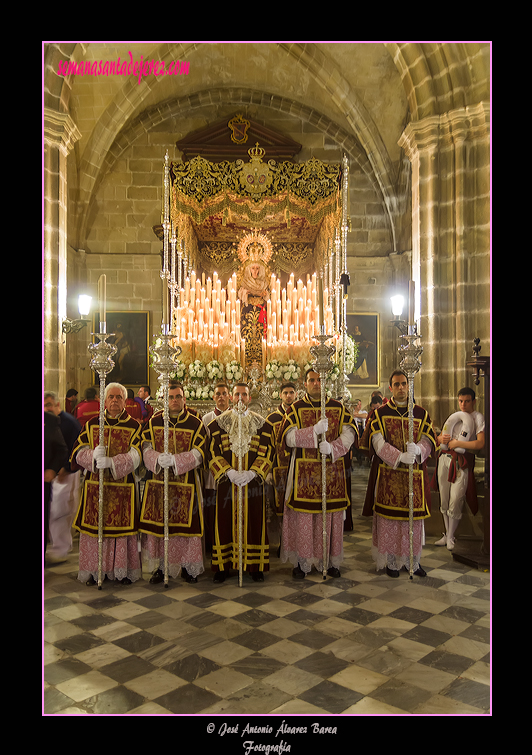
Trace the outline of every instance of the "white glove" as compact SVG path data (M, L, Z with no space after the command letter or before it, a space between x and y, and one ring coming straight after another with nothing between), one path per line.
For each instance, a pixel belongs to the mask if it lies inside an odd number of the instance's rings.
M407 446L407 452L410 453L414 454L416 456L421 456L421 451L422 453L420 446L414 443L408 443Z
M96 458L96 467L99 471L101 469L112 468L112 461L111 457L99 454Z
M99 459L106 456L106 451L105 446L101 445L98 445L94 451L93 454L93 459L95 462Z
M318 421L318 422L314 427L314 432L318 435L322 434L327 432L328 428L328 419L326 418Z
M168 468L173 466L174 462L174 458L172 454L168 453L160 453L157 459L158 464L162 468Z
M244 486L248 484L255 478L256 474L254 471L244 471L240 473L240 480L237 484L241 486Z
M407 451L407 452L402 453L399 458L400 462L407 465L412 465L415 463L415 459L416 457L415 453Z
M227 476L232 483L237 484L237 479L239 478L239 474L236 470L232 469L231 469L226 472Z
M319 449L321 453L322 454L327 455L331 455L332 453L332 448L330 443L326 441L322 441L319 445Z

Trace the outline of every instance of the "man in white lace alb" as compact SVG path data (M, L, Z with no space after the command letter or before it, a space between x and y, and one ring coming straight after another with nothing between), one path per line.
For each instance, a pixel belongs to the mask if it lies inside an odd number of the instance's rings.
M152 573L150 584L164 581L164 468L169 469L169 524L168 569L169 576L175 578L180 574L188 582L197 582L198 575L204 571L202 547L203 521L201 483L199 468L204 465L207 440L207 434L201 419L189 412L185 407L184 390L180 383L170 383L169 390L168 454L164 452L164 419L162 410L153 415L142 431L142 453L145 466L152 474L145 486L140 517L139 529L141 533L143 565Z
M236 411L229 409L210 423L210 466L216 486L216 512L212 553L212 568L215 582L223 582L231 569L239 569L239 550L235 524L237 520L239 489L242 499L244 525L242 536L242 570L250 574L254 581L260 582L264 581L264 571L269 571L269 544L266 524L265 481L272 467L274 450L273 426L260 415L249 410L250 394L248 384L240 383L233 387L232 401L235 407L241 402L246 408L244 414L239 417Z

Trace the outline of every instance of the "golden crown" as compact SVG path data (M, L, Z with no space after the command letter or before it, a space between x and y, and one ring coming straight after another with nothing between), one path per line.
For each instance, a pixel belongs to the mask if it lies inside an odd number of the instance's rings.
M257 141L256 145L248 150L248 154L249 154L252 160L257 158L260 159L265 155L265 149L259 146L259 144Z

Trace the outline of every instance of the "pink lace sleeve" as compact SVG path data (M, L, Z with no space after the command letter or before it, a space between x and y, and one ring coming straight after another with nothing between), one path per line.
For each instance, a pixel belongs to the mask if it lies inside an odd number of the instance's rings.
M385 463L394 468L397 466L401 453L399 450L392 445L384 441L383 437L380 433L376 433L372 438L372 442L376 453Z
M159 453L150 447L143 447L143 458L146 468L150 471L154 473L157 471L157 461Z
M296 429L294 434L295 446L299 448L316 448L317 446L316 437L314 433L313 426L301 429Z
M341 435L335 440L331 442L332 456L332 460L333 462L347 453L351 447L355 439L354 432L349 428L345 428Z
M422 437L417 444L422 450L421 459L422 464L431 454L433 449L432 443L426 437Z
M75 461L81 467L90 471L94 470L93 469L93 451L88 446L84 447L77 453Z
M402 453L396 448L390 444L385 443L379 451L378 455L384 462L390 466L395 468Z
M332 456L332 460L335 461L347 453L348 449L343 445L342 440L339 438L331 442Z
M113 477L116 479L121 479L125 477L130 473L138 466L138 462L136 463L136 458L138 455L136 451L133 450L125 454L119 454L113 457L112 456L113 468ZM139 457L138 461L140 461Z
M174 455L174 462L177 473L177 475L181 475L195 468L199 464L193 452L189 451Z

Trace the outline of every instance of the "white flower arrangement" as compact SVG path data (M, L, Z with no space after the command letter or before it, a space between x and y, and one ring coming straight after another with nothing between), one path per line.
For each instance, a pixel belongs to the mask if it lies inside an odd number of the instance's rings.
M224 370L223 366L219 361L213 360L206 365L207 378L211 381L222 380L224 377Z
M354 371L356 357L358 350L358 346L352 337L349 335L346 339L345 362L345 373L349 374ZM338 357L338 364L340 371L342 366L342 342L340 341L339 345L340 347Z
M213 395L213 391L207 386L200 386L196 387L192 386L187 386L184 390L185 395L185 399L190 400L209 400Z
M205 367L201 361L196 359L195 361L190 364L188 369L189 373L189 377L192 379L200 379L204 377L206 371Z
M274 359L267 364L265 370L265 375L268 380L273 379L281 379L283 376L282 364L277 360Z
M239 362L232 360L226 364L225 372L227 381L232 383L237 381L242 378L242 368Z
M282 369L283 379L286 381L296 381L300 377L301 371L299 367L296 362L291 358L286 365L282 365Z
M186 371L186 364L180 360L177 360L176 364L176 368L174 372L170 373L169 377L174 380L180 381L184 378Z

